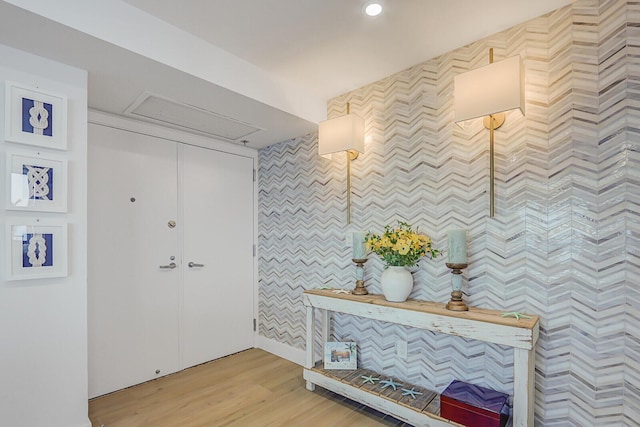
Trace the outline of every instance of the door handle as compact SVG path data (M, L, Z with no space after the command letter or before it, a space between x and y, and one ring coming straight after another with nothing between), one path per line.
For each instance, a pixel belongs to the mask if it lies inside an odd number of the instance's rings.
M172 262L170 264L166 265L160 265L159 268L164 269L175 269L177 267L176 263Z
M197 267L204 267L204 264L200 264L192 262L189 262L188 265L188 267L192 268Z

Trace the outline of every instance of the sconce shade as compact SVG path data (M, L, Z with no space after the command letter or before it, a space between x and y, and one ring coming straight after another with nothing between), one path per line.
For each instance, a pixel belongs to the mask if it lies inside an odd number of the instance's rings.
M519 55L454 76L454 93L455 123L519 108L524 116L524 69Z
M360 117L354 114L348 114L340 117L324 121L319 123L319 133L318 138L319 154L325 157L333 153L354 150L360 153L364 153L364 120Z

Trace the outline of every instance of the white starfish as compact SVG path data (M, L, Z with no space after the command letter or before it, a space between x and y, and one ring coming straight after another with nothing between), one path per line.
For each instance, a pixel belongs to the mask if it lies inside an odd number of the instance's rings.
M381 388L384 389L388 387L392 387L395 390L397 390L397 387L402 387L403 384L397 383L392 380L394 379L388 379L390 380L385 380L380 382Z
M415 391L415 387L411 387L413 388L410 390L404 388L400 389L402 390L402 395L405 396L410 396L414 399L416 399L416 395L420 395L424 394L420 392L416 390Z
M331 292L338 294L350 294L351 292L347 290L343 289L336 289Z
M369 376L364 376L364 375L360 377L363 379L363 384L369 383L374 384L375 384L375 381L379 381L380 379L380 378Z

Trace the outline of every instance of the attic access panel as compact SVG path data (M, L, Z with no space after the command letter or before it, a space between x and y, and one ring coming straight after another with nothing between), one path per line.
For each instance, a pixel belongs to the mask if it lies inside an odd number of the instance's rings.
M125 114L172 127L233 141L238 141L263 129L207 110L202 108L179 102L150 93L145 91L132 105L125 110Z

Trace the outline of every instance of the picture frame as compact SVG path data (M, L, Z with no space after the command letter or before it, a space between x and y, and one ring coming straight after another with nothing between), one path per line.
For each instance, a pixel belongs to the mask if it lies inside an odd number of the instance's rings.
M6 193L5 207L9 210L16 210L46 212L67 212L67 194L68 176L67 159L39 152L22 152L7 150L6 155Z
M67 237L67 224L61 221L21 218L9 218L6 223L7 242L6 255L6 280L20 280L64 277L68 276L67 263L68 244Z
M5 84L5 140L7 141L61 150L67 150L67 97L46 92L38 88L34 88L8 81Z
M357 369L357 342L325 342L324 347L324 369L344 369L353 370Z

